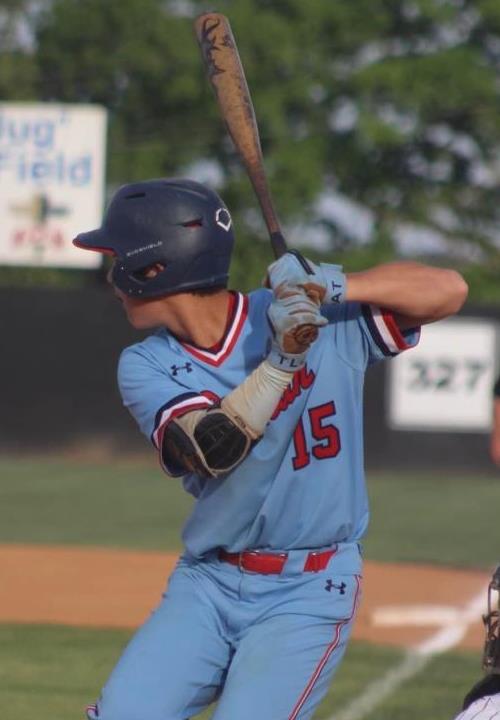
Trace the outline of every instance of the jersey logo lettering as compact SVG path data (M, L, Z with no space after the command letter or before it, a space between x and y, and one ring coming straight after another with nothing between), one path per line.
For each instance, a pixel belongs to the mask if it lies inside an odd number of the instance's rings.
M327 579L326 582L325 589L329 592L333 591L332 590L332 589L336 589L338 590L340 595L345 595L346 585L343 581L340 585L335 584L331 579Z
M292 380L284 391L280 400L270 420L274 420L292 404L301 393L312 385L316 377L313 370L308 370L307 365L306 365L294 374Z
M187 362L183 365L178 366L174 364L171 366L171 370L174 377L176 377L181 370L185 370L188 373L192 372L192 363L188 362Z

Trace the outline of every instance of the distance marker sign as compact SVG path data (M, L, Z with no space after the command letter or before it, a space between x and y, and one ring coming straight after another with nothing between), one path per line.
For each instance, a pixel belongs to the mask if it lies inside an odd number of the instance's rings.
M101 224L104 198L106 123L106 110L100 106L47 103L0 103L0 264L10 265L94 268L100 265L102 259L98 254L81 252L70 243L79 232L93 229Z
M493 321L482 318L453 318L422 327L422 338L416 347L389 362L388 407L389 426L397 430L412 429L430 431L488 432L491 428L493 396L492 392L497 370L497 355L498 327Z

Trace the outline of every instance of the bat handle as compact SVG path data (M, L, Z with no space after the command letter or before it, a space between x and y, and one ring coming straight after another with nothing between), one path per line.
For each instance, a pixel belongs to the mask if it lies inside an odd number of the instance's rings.
M275 231L270 234L270 239L273 251L276 259L280 258L283 255L288 251L287 245L285 239L283 235L280 231Z

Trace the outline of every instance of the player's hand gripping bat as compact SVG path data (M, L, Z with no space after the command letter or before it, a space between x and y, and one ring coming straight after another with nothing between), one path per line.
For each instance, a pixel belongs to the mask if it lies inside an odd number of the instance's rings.
M228 19L220 13L212 12L200 15L195 21L195 31L209 79L214 91L225 123L255 191L268 230L273 251L277 259L288 250L276 213L267 181L261 148L258 128L253 105L234 37ZM308 340L308 344L314 340L319 329L313 325L304 325L296 329L301 344ZM309 272L307 262L297 253L305 269Z

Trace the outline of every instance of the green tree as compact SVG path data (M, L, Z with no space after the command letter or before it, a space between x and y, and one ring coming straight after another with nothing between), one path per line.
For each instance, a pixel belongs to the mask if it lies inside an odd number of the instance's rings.
M109 153L109 179L111 183L176 172L179 166L194 156L198 150L189 141L187 127L197 137L196 99L199 95L201 80L190 23L185 19L172 16L164 11L163 3L155 0L55 0L39 19L37 30L39 77L38 96L44 100L102 103L110 112Z
M244 61L259 120L265 156L281 212L292 221L304 216L323 187L339 190L374 210L380 232L391 234L400 222L423 224L453 238L457 235L490 248L489 228L498 220L494 195L498 172L495 168L500 130L498 76L499 10L493 0L478 2L442 0L363 0L338 2L290 0L223 0L219 6L229 14ZM236 162L205 83L189 17L172 14L177 4L150 0L56 0L40 18L37 30L40 98L104 103L111 112L110 180L175 172L198 157L213 158L222 165L229 194L238 207L250 207L249 187ZM187 3L192 15L202 10L204 2Z
M1 0L0 5L0 100L7 99L11 101L33 99L35 95L37 64L32 45L32 14L30 10L31 3L27 0Z
M322 230L336 256L355 264L395 257L404 230L417 229L424 241L414 241L410 251L415 255L426 253L431 238L457 260L474 261L474 286L480 294L481 264L499 270L497 189L499 180L500 96L497 77L500 65L500 6L495 0L268 0L219 0L218 9L229 16L245 67L259 123L264 155L278 210L287 229L301 223L306 234L316 227ZM266 236L252 191L225 131L203 71L192 28L192 18L207 7L205 0L56 0L36 4L42 12L33 13L35 54L17 48L16 68L27 62L26 81L16 87L14 70L0 88L5 97L19 97L31 90L41 100L103 103L110 112L108 179L111 186L138 178L192 172L193 163L210 161L220 175L220 188L235 213L242 245L248 237ZM356 233L356 210L350 223L343 223L317 199L325 193L347 197L372 214L370 244L360 246ZM9 53L2 52L2 69ZM12 8L24 5L11 0Z

